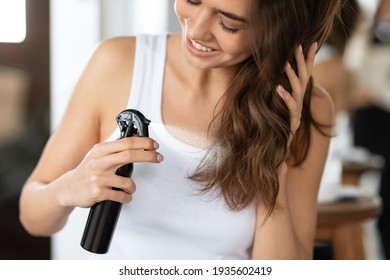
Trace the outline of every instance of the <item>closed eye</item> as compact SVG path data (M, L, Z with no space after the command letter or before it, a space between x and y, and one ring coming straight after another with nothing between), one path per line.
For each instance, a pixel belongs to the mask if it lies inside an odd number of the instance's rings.
M201 1L197 0L199 1L190 0L186 0L186 1L189 5L196 6L200 5L201 3Z
M240 29L232 28L231 28L227 26L226 26L221 17L219 17L219 24L223 30L229 33L234 34L240 31Z

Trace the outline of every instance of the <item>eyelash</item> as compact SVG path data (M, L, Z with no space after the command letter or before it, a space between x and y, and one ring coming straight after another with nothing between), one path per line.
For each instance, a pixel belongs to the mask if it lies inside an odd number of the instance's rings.
M191 0L186 0L186 2L190 5L196 6L201 4L201 2L194 2Z
M240 29L235 29L227 27L222 20L221 16L220 18L219 16L219 24L224 31L228 33L235 34L240 31L238 30ZM191 0L186 0L186 1L189 5L196 6L200 5L202 3L200 2L194 2Z
M235 33L239 32L239 29L235 29L227 27L222 20L220 16L219 18L219 24L224 31L232 34L237 34Z

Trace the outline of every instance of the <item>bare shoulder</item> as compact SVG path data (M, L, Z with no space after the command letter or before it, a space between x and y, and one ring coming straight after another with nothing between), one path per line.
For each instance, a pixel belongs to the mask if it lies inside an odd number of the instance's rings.
M313 76L316 83L322 86L327 90L328 90L332 97L337 99L340 98L340 91L343 95L347 90L348 92L348 88L351 78L351 72L344 64L341 60L330 60L319 63L315 66L313 70Z
M334 105L332 98L327 90L320 86L315 84L313 87L311 102L311 111L314 119L323 124L330 125L334 123L335 114L335 110Z
M126 104L129 94L129 89L132 77L135 43L135 38L113 38L100 43L94 51L74 89L61 122L46 145L38 164L28 181L36 180L42 182L50 182L61 175L77 166L94 144L100 142L116 128L115 116ZM58 154L61 154L61 161L58 161Z
M135 38L131 37L117 37L102 41L95 49L79 80L75 93L91 94L96 97L102 98L106 94L107 86L103 85L110 85L111 88L116 86L124 77L128 78L130 73L132 72L135 48ZM77 90L81 87L82 90Z
M86 99L95 103L100 126L100 141L108 137L115 127L112 122L118 112L125 108L129 97L132 80L135 56L136 41L136 37L116 37L102 41L96 48L79 84L78 89L82 88L83 93L90 96ZM95 104L88 103L92 106Z
M133 68L135 48L135 37L115 37L102 41L96 48L86 69L85 74L91 74L95 81L99 83L113 82L116 80L122 80L125 75L129 75Z
M341 60L333 59L335 60L330 60L322 62L316 65L313 70L313 76L314 76L316 80L326 81L326 80L330 82L336 80L342 80L346 78L350 75L350 71L348 69Z
M109 65L114 65L118 63L123 63L123 59L128 59L133 60L134 55L136 38L131 36L126 37L115 37L107 39L101 42L97 47L95 51L93 56L93 60L97 60L102 63L106 63Z

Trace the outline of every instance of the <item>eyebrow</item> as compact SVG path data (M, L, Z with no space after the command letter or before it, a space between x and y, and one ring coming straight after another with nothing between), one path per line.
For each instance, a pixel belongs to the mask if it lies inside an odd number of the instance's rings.
M239 21L245 23L249 22L245 19L245 18L232 13L221 10L217 10L218 12L226 17L227 17L233 20Z

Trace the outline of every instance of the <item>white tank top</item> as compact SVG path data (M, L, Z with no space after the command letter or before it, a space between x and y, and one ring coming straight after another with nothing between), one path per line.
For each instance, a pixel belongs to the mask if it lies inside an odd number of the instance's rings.
M136 183L137 189L131 202L123 206L109 252L101 257L112 259L246 259L250 258L255 228L255 212L253 206L238 212L230 211L225 204L223 198L210 194L199 194L200 185L187 178L193 173L206 151L189 145L172 136L166 129L162 121L161 110L161 102L166 51L167 34L160 35L137 35L134 71L130 95L127 108L136 109L143 113L152 122L149 126L149 135L160 144L159 152L164 156L164 161L160 163L135 163L132 177ZM120 136L118 128L107 140L112 142Z

